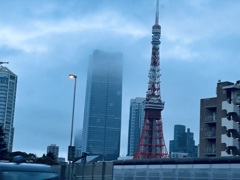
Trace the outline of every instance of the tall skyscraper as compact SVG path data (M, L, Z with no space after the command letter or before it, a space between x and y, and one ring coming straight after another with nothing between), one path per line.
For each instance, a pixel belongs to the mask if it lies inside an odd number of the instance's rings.
M86 93L84 116L83 131L83 137L82 146L83 152L87 152L93 155L99 155L98 160L114 160L118 158L120 149L121 116L122 96L122 60L123 56L122 53L109 53L99 50L95 50L90 58L88 73Z
M17 75L16 75L6 67L0 65L0 126L3 126L5 134L5 141L7 145L7 147L10 152L12 151L14 134L14 129L13 124L14 120L15 104L16 97L17 83Z
M216 97L201 99L200 106L200 143L199 148L200 146L199 154L200 152L200 157L231 156L240 156L240 147L239 143L240 139L240 130L239 126L240 122L240 80L235 83L229 82L223 82L219 81L217 84L216 93Z
M128 156L134 156L134 154L136 151L137 150L141 134L145 114L144 110L145 98L141 98L137 97L138 98L132 99L130 101L130 109L129 122L128 141Z
M194 135L190 130L188 127L186 133L186 127L183 125L175 125L174 128L174 140L171 140L169 144L170 148L170 156L173 157L178 157L182 156L183 153L185 155L183 156L192 157L197 157L197 151L198 153L197 146L195 146Z

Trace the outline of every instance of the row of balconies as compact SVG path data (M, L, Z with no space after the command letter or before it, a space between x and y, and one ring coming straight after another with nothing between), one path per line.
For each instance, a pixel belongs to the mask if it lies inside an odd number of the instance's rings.
M240 135L239 130L239 125L240 119L238 113L239 115L239 109L238 105L236 105L234 101L230 101L228 100L222 102L223 117L222 120L222 128L225 129L225 134L222 134L221 137L221 142L224 146L225 144L225 150L221 151L221 156L227 156L231 155L236 156L240 155L240 150L239 141Z

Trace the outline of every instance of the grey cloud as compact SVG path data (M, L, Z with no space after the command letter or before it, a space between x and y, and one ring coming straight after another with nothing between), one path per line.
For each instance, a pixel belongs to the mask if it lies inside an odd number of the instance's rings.
M0 53L2 57L6 57L16 55L23 53L24 52L20 49L15 48L7 46L8 45L2 45L4 46L0 46Z

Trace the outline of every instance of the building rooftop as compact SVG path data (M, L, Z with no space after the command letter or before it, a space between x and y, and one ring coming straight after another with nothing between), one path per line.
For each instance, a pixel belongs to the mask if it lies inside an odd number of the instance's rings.
M154 159L150 159L132 160L119 160L113 161L113 164L116 165L141 165L160 164L219 164L240 163L240 157L205 157L201 158L170 158Z

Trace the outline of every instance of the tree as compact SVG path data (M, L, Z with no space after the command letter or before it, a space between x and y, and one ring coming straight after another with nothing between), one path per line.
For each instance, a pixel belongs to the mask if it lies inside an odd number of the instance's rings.
M9 161L14 161L14 158L17 156L21 156L23 158L24 162L33 163L37 158L35 154L31 153L27 154L29 153L18 151L13 152L9 153Z
M55 158L53 154L54 153L49 152L51 153L47 153L47 155L43 154L43 156L39 158L37 158L35 162L37 163L51 165L55 165L59 164Z
M37 158L36 154L30 153L29 153L27 157L27 162L35 162L35 161Z
M47 157L51 158L52 160L56 160L56 158L52 152L48 152L47 155Z
M8 151L6 143L4 139L5 135L4 131L3 126L0 126L0 160L7 160L8 158L7 159L8 153Z

